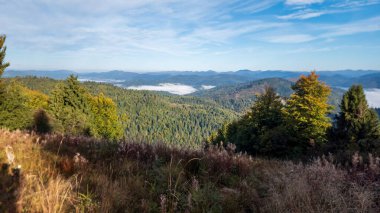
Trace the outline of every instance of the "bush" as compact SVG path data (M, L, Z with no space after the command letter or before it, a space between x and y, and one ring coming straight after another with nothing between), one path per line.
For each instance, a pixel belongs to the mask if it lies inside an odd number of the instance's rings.
M46 134L51 132L52 130L52 126L50 120L50 118L47 113L42 109L40 109L36 111L34 115L33 126L34 131L39 134Z

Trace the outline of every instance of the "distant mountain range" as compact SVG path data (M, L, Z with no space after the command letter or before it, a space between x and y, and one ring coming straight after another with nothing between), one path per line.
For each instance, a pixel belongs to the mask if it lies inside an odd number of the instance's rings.
M243 70L227 72L203 71L196 72L192 71L178 71L156 72L143 73L119 71L97 72L83 73L64 70L49 71L27 70L9 70L4 73L4 77L23 77L28 76L47 77L55 79L63 79L72 74L77 75L80 80L87 81L106 82L125 87L147 85L158 85L163 83L180 84L191 86L198 90L206 88L238 84L268 78L281 78L293 81L301 75L305 75L309 72L297 72L277 70L263 71L259 71ZM321 80L334 87L348 87L353 84L361 84L366 88L380 88L380 70L340 70L338 71L318 71Z

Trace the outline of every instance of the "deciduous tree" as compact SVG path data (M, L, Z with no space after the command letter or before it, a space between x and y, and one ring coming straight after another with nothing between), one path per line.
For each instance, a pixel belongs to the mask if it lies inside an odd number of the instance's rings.
M307 76L302 75L292 87L294 91L287 102L284 112L287 125L289 130L289 134L292 134L296 139L292 145L296 148L297 152L304 152L306 148L316 145L320 145L326 142L326 131L331 125L331 121L328 115L332 108L327 102L330 94L331 90L326 84L318 80L318 75L314 72L312 72Z
M94 134L103 138L107 138L113 140L120 139L123 135L123 131L121 123L118 118L117 107L115 103L109 98L102 93L97 96L90 98L90 104L92 116L92 121L94 130Z

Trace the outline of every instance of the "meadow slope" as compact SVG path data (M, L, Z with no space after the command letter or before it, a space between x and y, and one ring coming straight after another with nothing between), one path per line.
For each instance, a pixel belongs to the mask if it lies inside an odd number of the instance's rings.
M71 212L75 211L86 212L372 212L379 211L379 178L380 171L379 158L371 158L367 166L359 156L353 158L352 165L348 168L342 168L334 164L332 157L318 159L307 165L299 164L288 161L267 160L251 157L241 154L234 154L232 145L226 148L212 147L200 150L174 148L163 144L150 145L145 143L122 142L117 144L85 137L64 137L57 135L39 136L23 132L0 129L0 163L2 167L0 178L0 212ZM10 166L7 161L6 147L13 150L15 161ZM21 171L10 169L21 165Z

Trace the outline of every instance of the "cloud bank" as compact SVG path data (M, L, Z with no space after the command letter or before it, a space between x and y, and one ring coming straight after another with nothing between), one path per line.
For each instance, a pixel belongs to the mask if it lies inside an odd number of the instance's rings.
M128 89L139 90L161 91L169 92L170 93L180 95L184 95L192 93L198 91L194 87L186 85L180 84L166 83L162 83L156 86L150 85L133 86L127 87Z
M374 107L379 108L380 106L380 89L366 89L365 92L366 97L368 104L370 107Z

